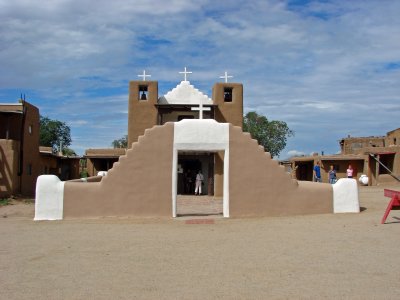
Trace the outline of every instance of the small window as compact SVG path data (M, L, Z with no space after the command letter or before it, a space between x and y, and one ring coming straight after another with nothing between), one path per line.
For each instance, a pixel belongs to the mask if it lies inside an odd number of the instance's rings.
M32 134L32 125L29 125L28 130L29 134Z
M227 102L232 102L232 88L224 88L224 101Z
M140 85L139 88L139 100L147 100L148 98L148 86Z
M393 138L393 142L395 146L397 142L396 138Z

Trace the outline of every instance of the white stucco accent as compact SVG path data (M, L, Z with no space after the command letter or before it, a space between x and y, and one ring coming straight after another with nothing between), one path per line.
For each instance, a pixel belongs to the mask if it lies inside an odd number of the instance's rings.
M158 103L161 104L180 104L195 105L199 105L202 100L203 105L208 105L213 104L213 101L206 95L201 92L192 85L191 85L189 81L183 81L173 89L163 96L159 98Z
M177 197L177 171L178 151L224 151L224 165L223 208L223 217L229 217L229 123L219 123L211 119L193 120L189 119L185 119L174 123L174 136L173 157L172 180L172 214L175 218L177 214L176 195Z
M335 184L332 185L333 189L333 201L334 213L359 213L360 211L357 181L354 179L343 178L338 180Z
M185 119L174 124L174 147L180 150L202 150L206 151L223 150L227 149L229 146L229 123L219 123L212 119L204 119L200 120L192 119Z
M64 182L60 181L58 177L54 175L42 175L38 177L36 185L35 212L34 220L59 220L63 219L63 206L64 186Z

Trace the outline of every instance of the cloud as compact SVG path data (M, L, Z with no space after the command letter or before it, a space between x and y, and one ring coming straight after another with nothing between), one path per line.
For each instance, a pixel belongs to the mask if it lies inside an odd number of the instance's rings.
M337 150L337 140L346 135L382 135L398 126L394 122L399 111L400 79L400 21L397 15L400 10L400 1L386 1L300 1L259 0L245 2L232 0L216 2L210 0L188 1L181 0L165 1L148 0L128 1L88 1L41 1L39 5L33 0L0 1L0 102L7 102L18 97L21 92L26 93L28 99L40 108L41 113L71 124L74 141L78 141L81 148L85 145L107 145L127 132L127 97L129 80L135 80L144 68L152 75L151 80L159 80L159 94L164 94L177 85L182 78L179 73L186 65L192 72L191 83L210 96L212 86L226 70L234 76L233 81L244 83L244 111L255 110L271 119L286 121L297 134L288 141L287 149L298 149L306 154L318 148L334 154ZM96 129L100 120L102 128L100 136Z
M295 150L290 150L287 152L287 156L290 157L305 156L305 153L301 151Z

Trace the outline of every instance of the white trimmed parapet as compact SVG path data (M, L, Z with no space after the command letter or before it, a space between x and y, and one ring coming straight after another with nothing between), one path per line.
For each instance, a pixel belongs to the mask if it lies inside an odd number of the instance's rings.
M360 211L357 181L354 179L343 178L338 180L335 184L332 185L333 189L333 201L334 213L359 213Z
M38 177L36 185L35 210L35 215L34 220L59 220L63 219L63 209L64 187L64 182L60 181L58 177L54 175L42 175Z

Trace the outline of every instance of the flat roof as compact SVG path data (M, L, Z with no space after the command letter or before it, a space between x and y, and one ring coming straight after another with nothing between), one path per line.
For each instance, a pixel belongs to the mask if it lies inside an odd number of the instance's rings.
M117 155L108 155L96 154L92 155L94 154L90 155L85 155L82 157L89 158L106 159L111 159L118 158L123 155L125 154Z
M0 112L13 113L15 113L22 114L23 110L23 104L21 103L0 103Z

